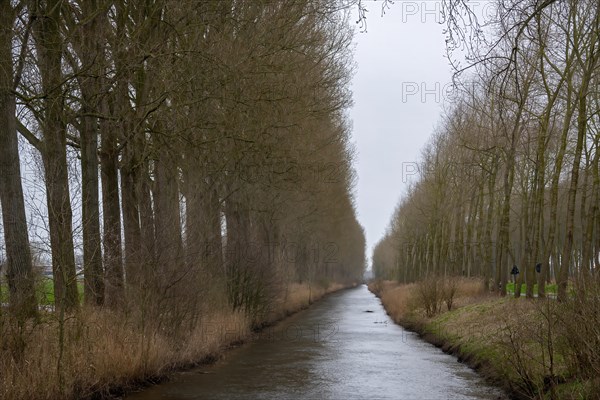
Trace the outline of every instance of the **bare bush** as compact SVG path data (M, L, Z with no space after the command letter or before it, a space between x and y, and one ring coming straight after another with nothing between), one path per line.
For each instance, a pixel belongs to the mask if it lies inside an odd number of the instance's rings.
M451 311L455 305L455 300L461 287L460 278L456 277L430 276L417 284L417 288L416 292L420 306L424 308L425 312L428 317L432 317L441 312L445 304L447 311Z
M600 373L600 285L593 279L584 284L579 283L575 295L562 302L558 302L552 299L547 299L532 303L516 303L513 307L513 316L505 318L504 334L499 340L505 351L504 356L517 378L517 391L529 398L548 398L552 399L563 398L558 389L560 384L567 382L579 382L573 390L578 391L579 398L598 398L600 394L600 384L598 380Z
M560 347L561 328L559 324L560 317L558 304L553 299L536 302L517 302L511 305L511 312L503 316L503 328L498 340L511 375L513 375L513 390L526 398L556 398L556 385L563 380L564 369L559 368L556 361L560 355ZM523 323L523 319L527 319L527 323Z
M431 276L417 284L417 295L422 307L424 308L427 317L432 317L440 312L444 301L444 283L439 277Z
M559 316L563 332L564 344L563 355L570 373L583 380L589 381L590 385L589 389L594 395L590 397L598 398L600 394L600 383L597 378L600 374L600 283L597 278L586 282L578 282L577 294L561 304Z
M443 298L446 305L448 311L451 311L454 304L454 300L457 293L458 287L458 279L454 277L449 277L443 281Z

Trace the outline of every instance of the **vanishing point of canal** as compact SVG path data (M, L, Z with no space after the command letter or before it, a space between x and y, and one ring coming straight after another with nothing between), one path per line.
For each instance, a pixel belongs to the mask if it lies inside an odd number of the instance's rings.
M363 285L356 288L341 291L330 295L303 311L262 332L257 339L230 351L217 363L174 375L170 381L127 396L127 400L246 399L492 399L507 399L506 395L498 389L490 386L470 368L394 323L385 312L378 299Z

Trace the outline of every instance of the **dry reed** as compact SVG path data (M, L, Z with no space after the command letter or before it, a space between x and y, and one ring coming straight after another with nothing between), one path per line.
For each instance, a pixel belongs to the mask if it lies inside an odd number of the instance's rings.
M115 391L121 391L136 387L142 383L158 379L173 370L219 357L226 348L249 337L252 326L251 318L241 312L233 312L226 308L216 309L204 314L189 332L173 334L152 326L144 326L136 317L106 310L84 309L79 314L67 317L62 326L53 314L45 314L43 320L20 327L0 318L0 399L60 399L104 397ZM289 288L287 296L275 304L266 322L270 322L303 308L329 292L340 289L342 285L331 285L327 288L310 288L306 285L294 284ZM61 328L63 332L63 342L59 341Z

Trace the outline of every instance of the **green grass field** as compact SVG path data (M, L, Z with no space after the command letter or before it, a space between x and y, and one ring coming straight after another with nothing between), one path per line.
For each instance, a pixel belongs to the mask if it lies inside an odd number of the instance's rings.
M557 291L557 285L555 284L546 284L545 287L545 293L548 294L552 294L556 295ZM507 284L507 293L514 294L515 284L511 282ZM521 288L521 292L522 294L526 293L527 285L522 283ZM533 289L534 295L538 295L538 286L539 285L535 284Z
M54 305L54 293L53 282L51 278L47 277L41 277L38 281L36 287L36 295L38 299L38 303L41 305ZM5 281L0 284L0 303L8 303L8 287ZM83 282L78 281L77 284L79 294L80 302L82 302L83 298Z

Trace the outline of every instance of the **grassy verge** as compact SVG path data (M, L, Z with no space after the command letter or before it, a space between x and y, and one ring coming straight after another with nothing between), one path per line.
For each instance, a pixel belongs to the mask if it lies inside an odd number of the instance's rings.
M545 294L549 294L556 295L557 293L557 285L555 284L549 284L545 285ZM515 284L511 282L510 281L507 285L507 293L512 294L514 294L515 286ZM521 292L523 296L526 292L527 284L525 284L525 283L521 285ZM534 286L533 290L534 296L538 296L538 287L537 282Z
M580 399L595 398L590 390L590 382L577 379L573 377L559 349L562 345L560 335L552 331L557 328L548 322L552 318L547 318L557 306L555 301L532 301L507 297L501 298L486 294L476 281L462 280L458 287L453 309L449 311L445 310L428 318L420 304L417 284L403 285L390 282L372 283L369 287L381 300L389 315L398 323L420 334L424 339L450 353L477 370L492 383L505 389L512 399Z
M0 318L0 399L92 399L107 398L160 381L175 371L215 361L229 348L252 338L253 321L243 312L232 312L230 308L213 304L184 329L170 330L139 314L139 309L118 313L103 309L84 308L76 315L69 316L61 322L55 313L43 312L38 321L31 321L24 326ZM300 284L292 284L261 321L261 326L266 326L308 306L328 293L344 288L341 284L332 284L327 287L311 287Z

